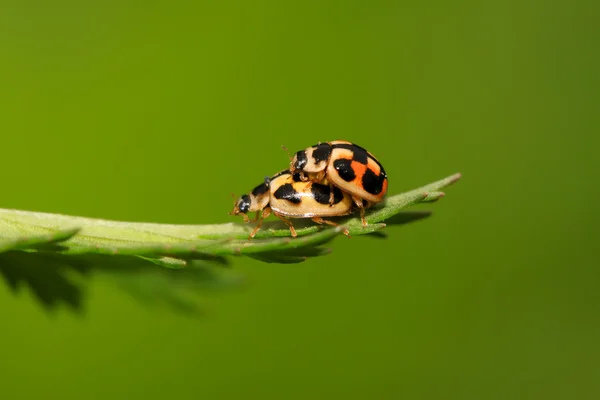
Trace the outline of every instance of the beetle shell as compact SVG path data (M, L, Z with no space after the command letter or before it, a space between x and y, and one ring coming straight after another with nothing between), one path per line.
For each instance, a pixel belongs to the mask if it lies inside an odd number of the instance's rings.
M294 173L298 172L305 173L303 179L319 182L326 178L332 184L360 199L373 203L381 202L387 193L388 183L387 175L381 163L369 152L363 148L350 142L338 140L318 144L296 153L290 162L290 171Z
M343 216L352 213L356 204L351 195L334 186L329 185L325 179L323 184L302 180L299 174L292 174L288 169L280 172L271 178L266 178L264 183L255 187L251 193L242 195L235 203L233 210L230 214L243 216L245 222L250 222L248 212L256 212L256 225L250 234L249 239L252 239L260 228L264 219L272 213L279 218L289 227L292 237L297 236L294 226L287 218L311 218L315 223L339 226L334 222L325 219L321 217ZM343 233L350 236L348 229L344 228Z
M302 181L298 173L293 175L288 171L271 179L269 184L270 198L270 206L274 213L287 217L296 218L329 217L347 215L353 212L354 203L350 195L333 186L333 204L330 203L331 188L325 180L324 184Z

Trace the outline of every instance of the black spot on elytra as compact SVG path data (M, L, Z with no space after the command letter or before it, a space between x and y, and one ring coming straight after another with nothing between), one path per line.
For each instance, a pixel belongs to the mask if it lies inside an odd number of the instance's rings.
M312 156L313 159L315 164L319 164L319 163L328 161L332 150L331 145L327 143L323 143L318 145L313 149Z
M367 152L363 149L357 147L353 152L353 160L362 164L366 165L369 157Z
M303 180L301 178L301 173L297 172L292 175L292 176L293 181L296 182L303 182Z
M353 159L356 161L366 165L369 158L370 158L379 166L381 170L384 175L383 168L379 161L372 156L370 156L367 150L360 146L355 144L348 144L342 143L333 145L334 150L335 148L346 149L352 151L354 155Z
M301 198L298 192L293 188L292 184L287 183L281 186L275 191L274 195L276 199L280 199L286 200L294 204L298 204L301 202Z
M369 193L374 195L378 195L382 191L384 182L386 178L385 174L376 175L371 169L367 168L362 178L362 184L364 189Z
M306 165L307 163L307 157L306 152L303 150L296 153L296 160L293 166L296 169L302 170Z
M242 195L240 201L239 201L237 206L241 213L247 213L250 207L250 203L251 203L250 197L246 194L247 195Z
M311 191L316 201L321 204L329 204L330 197L331 191L329 186L315 183L313 183L311 187ZM334 199L333 204L336 204L343 200L343 195L342 191L338 188L334 186Z
M252 190L252 195L257 196L261 195L267 192L268 188L269 178L265 178L265 183L263 183L259 185Z
M357 150L361 150L365 152L368 152L364 148L356 144L352 143L338 143L333 145L333 148L338 148L347 149L353 151Z
M344 180L348 182L353 181L356 177L351 165L352 160L346 159L338 159L334 161L334 167L337 171L340 177Z

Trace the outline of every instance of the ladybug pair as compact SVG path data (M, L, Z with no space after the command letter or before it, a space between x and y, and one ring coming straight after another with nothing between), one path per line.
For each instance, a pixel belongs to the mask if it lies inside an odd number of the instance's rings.
M367 226L365 210L384 199L388 186L388 180L384 168L372 154L358 145L345 141L332 141L318 144L299 151L292 157L289 168L276 174L254 188L250 193L242 195L235 204L231 215L242 215L245 222L249 222L248 212L256 212L257 223L250 235L250 240L261 227L263 220L272 213L280 219L289 227L292 237L298 236L289 218L310 218L316 223L337 226L337 223L322 218L348 215L359 209L363 226ZM350 235L346 229L345 234Z

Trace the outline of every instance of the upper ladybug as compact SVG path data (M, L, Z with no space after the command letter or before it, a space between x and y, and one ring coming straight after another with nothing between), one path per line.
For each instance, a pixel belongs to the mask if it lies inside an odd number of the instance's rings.
M337 140L318 144L297 152L292 158L290 164L290 172L300 174L303 180L308 180L319 183L325 179L342 190L351 194L357 206L361 208L361 216L363 225L367 225L364 216L364 207L369 207L373 204L382 201L387 192L388 184L387 175L383 167L373 154L361 147L348 141Z

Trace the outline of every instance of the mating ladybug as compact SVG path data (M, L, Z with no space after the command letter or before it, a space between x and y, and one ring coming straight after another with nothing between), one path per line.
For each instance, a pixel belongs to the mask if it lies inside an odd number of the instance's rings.
M369 208L374 204L382 201L386 194L388 186L387 174L379 161L369 152L363 148L350 142L338 140L318 144L297 152L292 158L290 164L290 170L291 174L300 173L300 180L322 184L326 181L345 192L349 193L356 205L361 211L361 218L363 226L367 225L365 217L365 208Z
M256 219L257 223L249 238L253 238L265 219L272 213L280 219L289 227L292 237L298 236L289 218L311 218L315 223L339 226L334 222L321 218L347 215L353 213L355 205L351 195L334 186L329 185L326 180L322 183L303 181L298 173L293 174L288 170L284 170L275 175L253 189L251 193L242 195L236 202L230 215L242 214L245 222L251 221L246 213L256 212ZM349 236L348 230L344 230L345 235Z

